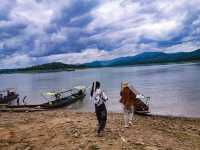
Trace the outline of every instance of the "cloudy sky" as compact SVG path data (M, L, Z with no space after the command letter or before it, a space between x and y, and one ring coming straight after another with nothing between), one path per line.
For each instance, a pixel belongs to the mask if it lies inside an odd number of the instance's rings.
M70 64L89 62L95 60L105 60L125 56L135 55L147 51L161 51L166 52L191 51L200 48L200 0L0 0L0 69L7 68L23 67L50 62L62 62Z

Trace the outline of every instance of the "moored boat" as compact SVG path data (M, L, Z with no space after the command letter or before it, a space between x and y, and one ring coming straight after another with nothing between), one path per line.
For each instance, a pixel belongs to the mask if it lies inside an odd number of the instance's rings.
M86 95L86 87L84 86L77 86L69 90L56 91L44 93L42 95L45 100L48 101L48 102L40 104L26 105L28 104L22 105L7 105L7 108L36 108L40 109L42 108L46 109L59 108L65 106L67 106L79 100L83 100Z
M17 94L14 88L7 88L9 89L1 90L0 93L0 104L7 104L14 100L18 99L19 98L19 94Z
M86 95L86 90L85 86L77 86L72 89L65 91L50 92L43 94L43 96L45 99L49 99L47 103L44 103L40 105L40 107L45 108L56 108L66 106L71 104L79 100L82 100Z
M136 94L136 97L135 106L134 110L136 114L146 114L150 113L149 105L150 97L147 97L142 94L136 90L133 86L130 86L130 90L135 94Z

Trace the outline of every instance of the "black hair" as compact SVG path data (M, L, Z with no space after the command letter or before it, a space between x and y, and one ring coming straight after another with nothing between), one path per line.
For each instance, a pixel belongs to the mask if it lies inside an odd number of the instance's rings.
M94 83L93 81L91 90L90 94L91 98L93 96L94 88Z
M95 91L100 88L100 82L98 81L95 82L94 83L93 81L91 90L90 94L91 98L93 96L94 92Z
M98 81L96 81L96 85L95 90L95 92L97 88L98 90L100 87L100 82Z

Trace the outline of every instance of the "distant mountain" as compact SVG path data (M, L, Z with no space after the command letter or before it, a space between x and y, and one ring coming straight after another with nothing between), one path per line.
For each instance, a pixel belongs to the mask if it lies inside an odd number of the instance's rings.
M190 52L167 53L159 52L146 52L139 54L135 56L122 57L110 60L104 61L96 61L89 63L73 65L66 64L58 62L49 63L30 67L25 68L9 69L0 69L0 74L7 73L27 73L46 72L65 71L73 71L76 69L90 68L97 67L108 67L121 66L149 64L155 64L170 63L187 62L200 61L200 49Z
M200 49L190 52L183 52L173 53L155 52L146 52L139 54L135 56L131 56L118 58L112 60L102 61L96 61L89 63L85 63L84 66L87 67L101 67L120 66L134 65L145 64L149 64L162 63L185 62L200 61Z
M54 63L50 63L39 65L34 66L25 68L9 69L2 69L0 70L0 74L7 73L22 73L20 72L27 73L42 72L48 72L63 71L72 71L76 69L74 68L78 68L78 67L74 65L70 65L58 62L52 62Z

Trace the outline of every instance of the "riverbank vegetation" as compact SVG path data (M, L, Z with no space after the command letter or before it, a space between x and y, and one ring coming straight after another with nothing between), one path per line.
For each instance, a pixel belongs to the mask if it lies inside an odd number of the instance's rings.
M108 67L129 66L150 65L158 65L177 63L185 63L196 62L200 62L200 49L190 52L169 53L157 52L147 52L139 54L135 56L131 56L118 58L110 60L102 61L96 61L88 63L80 64L73 64L75 65L69 64L65 64L60 62L56 62L39 65L34 66L25 68L9 69L0 69L0 74L17 73L33 73L50 72L69 71L73 71L77 69L93 68Z

